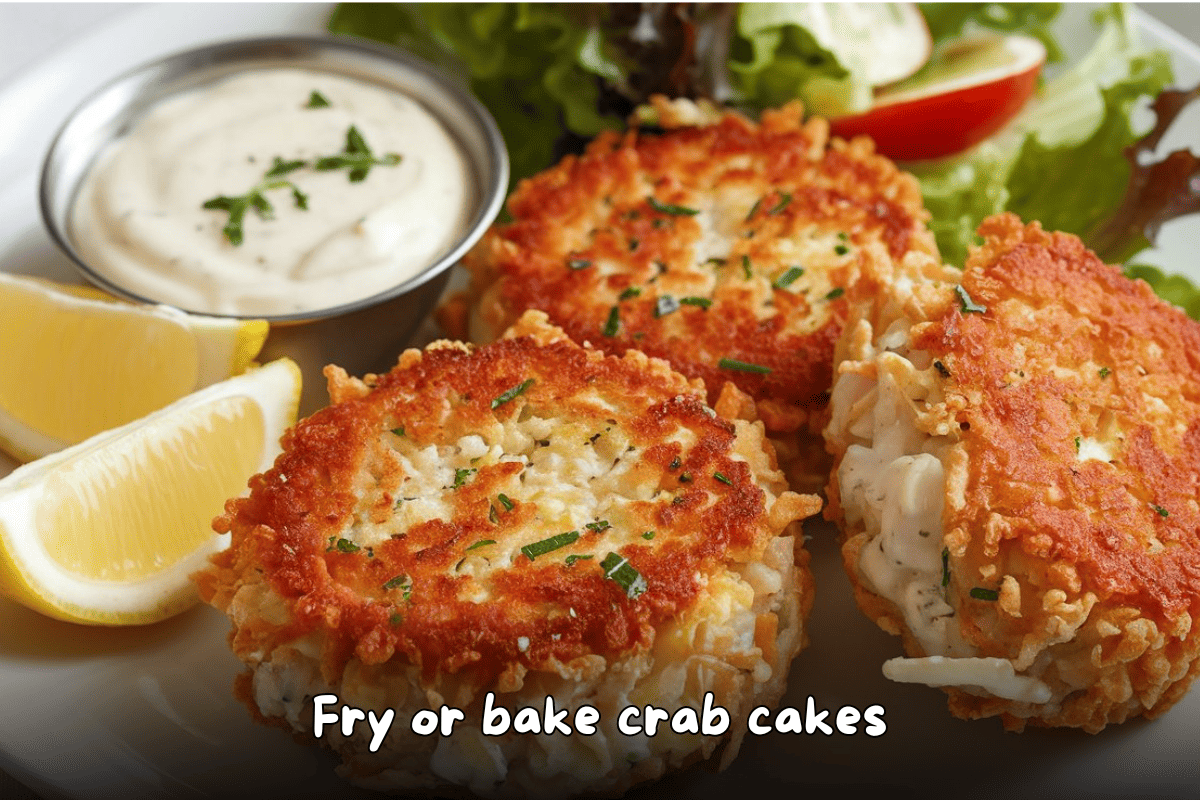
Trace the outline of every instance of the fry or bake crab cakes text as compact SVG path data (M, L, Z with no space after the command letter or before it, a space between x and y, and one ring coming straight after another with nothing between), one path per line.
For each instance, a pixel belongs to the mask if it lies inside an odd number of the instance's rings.
M827 122L816 117L802 123L802 109L798 103L763 113L760 124L732 112L711 123L654 133L603 133L580 157L569 156L553 168L522 182L507 203L513 221L494 227L464 262L473 275L469 295L450 304L440 316L455 336L491 341L527 309L541 309L574 339L619 355L631 347L668 361L685 376L703 378L713 403L728 380L753 397L769 433L790 433L808 427L819 438L831 377L832 349L848 312L844 293L854 284L865 260L899 258L908 252L936 253L917 182L875 151L869 139L829 140ZM659 98L660 117L669 118L675 107Z
M328 732L322 739L340 753L348 776L374 788L430 789L457 783L481 794L614 792L716 751L723 737L679 735L624 737L616 728L619 711L629 704L700 708L707 692L734 720L724 757L735 754L751 708L778 701L811 603L811 578L796 522L820 509L819 499L788 492L760 423L723 418L707 405L703 387L636 351L619 358L581 347L531 311L498 342L479 348L445 341L404 353L394 371L360 381L329 368L333 404L292 428L274 469L253 479L250 497L231 501L216 527L233 532L231 546L200 579L203 596L233 619L232 647L253 673L241 690L256 714L310 732L313 697L328 692L354 708L395 708L398 721L447 702L468 715L449 737L420 737L398 722L380 750L369 751L369 730L347 738ZM602 714L595 736L481 736L479 720L487 691L511 708L543 705L550 695L561 709L591 704ZM724 411L750 402L730 387L717 405Z
M832 516L839 517L848 538L842 551L862 609L887 631L903 634L909 658L889 661L884 672L892 679L948 686L951 711L966 718L1000 715L1007 726L1077 726L1093 732L1134 715L1156 716L1181 698L1200 668L1200 490L1200 325L1093 255L1076 239L1003 214L985 221L964 273L913 257L891 274L875 276L884 291L863 299L841 343L828 440L839 461L830 490Z

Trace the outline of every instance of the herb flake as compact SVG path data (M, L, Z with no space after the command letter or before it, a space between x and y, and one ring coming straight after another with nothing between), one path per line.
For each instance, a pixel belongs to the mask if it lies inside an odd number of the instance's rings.
M722 358L718 363L719 368L762 374L767 374L771 373L772 369L768 367L728 358Z
M986 313L987 307L975 303L965 288L961 285L956 285L955 290L960 300L962 313Z
M495 398L491 402L491 407L493 410L509 402L525 392L531 386L535 383L535 379L531 378L507 390Z
M980 587L973 587L969 593L972 598L983 601L997 601L999 598L999 591Z
M648 588L645 580L637 570L624 558L618 554L610 552L602 561L600 566L604 571L605 578L612 580L624 589L627 597L631 599L635 599L644 593Z
M680 298L679 303L683 305L689 305L698 307L703 309L707 309L712 305L712 300L708 298L692 296Z
M580 533L576 530L571 530L522 547L520 551L531 560L567 546L578 540Z
M797 266L793 266L776 278L772 284L773 288L778 289L785 289L788 287L804 274L804 269Z
M652 195L647 197L647 203L657 212L673 216L693 216L699 213L699 209L678 205L661 203Z
M670 294L664 294L657 297L655 306L654 317L659 318L676 311L680 308L680 302Z
M496 540L487 539L480 540L472 544L465 549L465 553L482 547L496 544Z
M312 109L326 108L331 106L331 102L317 90L313 90L310 94L309 99L303 108Z
M781 198L776 205L767 212L769 216L773 216L782 212L792 201L792 194L784 192L780 192Z
M727 485L732 486L733 484L732 480L720 472L718 471L713 474L713 478L722 483Z

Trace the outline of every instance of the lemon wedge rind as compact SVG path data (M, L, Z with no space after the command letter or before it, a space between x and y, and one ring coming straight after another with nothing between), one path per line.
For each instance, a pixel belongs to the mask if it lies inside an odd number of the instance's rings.
M43 279L0 273L0 352L5 353L0 373L0 448L22 461L32 460L143 416L187 394L240 373L253 363L270 329L266 320L243 320L195 315L165 306L142 306L110 298L90 287L59 285Z
M279 439L296 418L300 392L300 371L291 360L281 359L188 396L144 418L25 465L0 480L0 593L50 617L105 626L156 622L187 609L199 599L189 575L202 567L209 555L225 547L227 538L211 531L211 518L221 512L225 498L244 493L249 476L268 468L279 451Z

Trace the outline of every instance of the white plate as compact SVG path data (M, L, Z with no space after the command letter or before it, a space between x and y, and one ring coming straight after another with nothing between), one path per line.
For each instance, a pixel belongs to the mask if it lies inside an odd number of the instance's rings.
M86 800L99 797L356 797L332 772L333 760L319 749L296 744L284 732L255 725L230 693L239 665L226 647L227 621L211 608L198 608L174 620L141 629L89 629L48 620L7 601L0 601L0 767L47 797ZM996 720L965 722L949 716L941 691L888 683L878 671L883 660L898 653L898 641L880 632L856 611L827 528L816 527L811 545L819 592L810 627L812 645L796 660L784 704L803 709L810 696L819 710L884 705L887 733L877 738L832 734L750 736L732 767L718 776L695 768L629 795L716 798L864 789L886 796L992 795L1009 798L1135 795L1192 798L1200 793L1200 688L1157 721L1136 720L1092 736L1064 730L1004 734ZM0 89L0 270L75 280L74 272L44 236L36 210L36 163L27 154L42 153L63 116L92 89L121 71L161 54L215 38L319 30L328 14L327 6L220 5L138 7L54 55ZM1193 247L1200 238L1200 219L1168 225L1153 263L1200 280ZM1136 19L1149 43L1170 48L1181 85L1200 81L1200 49L1139 12ZM1164 148L1200 144L1200 108L1180 119ZM1067 26L1080 24L1086 13L1072 7ZM0 461L0 476L12 466Z

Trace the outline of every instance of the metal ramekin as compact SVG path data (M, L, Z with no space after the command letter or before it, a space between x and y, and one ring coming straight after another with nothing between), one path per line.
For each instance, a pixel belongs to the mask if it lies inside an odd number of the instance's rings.
M56 135L43 164L40 183L40 211L49 235L89 281L114 294L136 302L159 303L96 272L81 258L71 238L70 214L81 182L107 145L127 133L134 122L156 103L179 92L201 87L251 68L294 67L343 75L397 90L417 100L440 121L458 143L469 164L475 184L475 205L462 238L415 276L374 295L353 302L314 311L276 315L246 315L270 320L273 330L262 357L289 355L301 363L310 388L324 363L337 362L353 373L387 368L437 300L448 276L447 272L484 233L503 205L510 170L504 142L489 112L458 82L404 51L346 37L286 36L221 42L169 55L131 70L104 85L72 112ZM204 310L184 308L190 312L221 316Z

